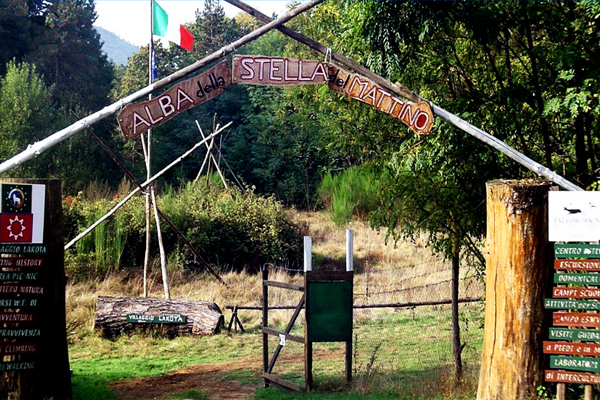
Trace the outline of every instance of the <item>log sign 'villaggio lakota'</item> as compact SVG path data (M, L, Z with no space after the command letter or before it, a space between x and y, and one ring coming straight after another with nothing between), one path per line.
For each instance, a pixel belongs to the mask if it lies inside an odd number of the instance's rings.
M430 106L427 102L414 103L398 98L368 79L333 65L314 60L300 60L288 58L247 55L235 55L233 59L233 73L225 60L206 72L174 86L156 98L145 102L127 105L119 114L118 122L126 140L136 138L152 127L160 125L178 114L222 93L230 83L273 86L293 86L309 84L327 84L330 89L338 93L371 105L383 112L401 121L419 134L428 134L435 119Z

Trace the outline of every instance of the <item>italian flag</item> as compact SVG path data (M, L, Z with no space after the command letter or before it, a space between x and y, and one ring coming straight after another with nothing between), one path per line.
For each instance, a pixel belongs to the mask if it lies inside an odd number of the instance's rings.
M184 26L171 20L168 15L164 10L157 2L153 1L153 34L159 36L163 37L172 42L189 51L192 51L194 38Z

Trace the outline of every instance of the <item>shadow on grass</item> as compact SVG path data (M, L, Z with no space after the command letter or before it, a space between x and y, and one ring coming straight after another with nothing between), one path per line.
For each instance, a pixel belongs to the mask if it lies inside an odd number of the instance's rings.
M309 393L286 392L276 388L261 388L256 390L253 400L266 400L311 399L325 400L360 399L385 400L389 399L406 400L472 400L476 399L477 381L477 369L465 371L464 379L456 386L452 366L442 366L429 369L408 372L390 371L384 371L376 369L359 373L348 386L343 378L324 374L314 375L314 390ZM297 380L297 376L286 376L285 374L280 377L286 379ZM303 386L303 382L295 382Z
M98 376L82 375L73 374L72 379L73 400L88 400L92 399L97 400L114 400L116 397L115 393L107 385L107 379Z

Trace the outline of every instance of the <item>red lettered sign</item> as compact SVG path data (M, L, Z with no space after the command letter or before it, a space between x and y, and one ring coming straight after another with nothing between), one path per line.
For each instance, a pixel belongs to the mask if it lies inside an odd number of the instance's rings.
M587 373L573 372L560 371L546 370L544 374L545 380L549 382L568 383L591 384L595 385L600 384L600 375Z
M575 260L555 259L554 264L555 269L575 270L586 271L600 271L600 260L595 259L581 260L583 259Z
M589 327L600 327L600 314L582 313L559 312L555 312L553 315L553 326Z
M600 289L596 288L592 289L582 288L575 288L557 287L553 287L553 297L556 298L600 298Z
M543 352L546 354L574 355L585 356L600 356L600 344L592 343L581 343L561 342L543 341Z

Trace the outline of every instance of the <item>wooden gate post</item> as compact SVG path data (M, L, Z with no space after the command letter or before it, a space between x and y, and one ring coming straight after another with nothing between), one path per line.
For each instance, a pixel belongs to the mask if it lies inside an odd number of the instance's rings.
M535 394L536 387L543 384L543 364L542 343L551 321L543 309L544 299L551 285L550 281L552 269L552 247L548 241L547 206L547 194L551 187L551 182L529 179L520 181L497 180L487 183L486 293L485 324L482 359L477 400L526 400Z
M68 399L72 398L66 329L65 293L66 279L64 267L64 240L62 228L62 214L61 182L56 180L1 178L0 187L0 226L6 228L7 216L11 234L8 238L0 233L2 240L0 244L0 311L5 321L0 326L0 397L17 400L32 399ZM33 238L20 242L20 234L31 228L28 218L33 222ZM38 237L40 214L43 222L43 235Z

